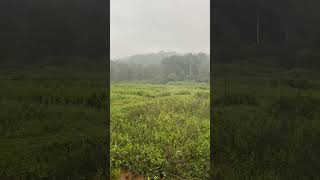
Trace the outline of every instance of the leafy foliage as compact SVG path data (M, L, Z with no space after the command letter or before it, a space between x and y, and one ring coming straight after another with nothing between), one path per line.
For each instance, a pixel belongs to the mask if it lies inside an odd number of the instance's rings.
M209 145L210 147L209 95L207 85L203 86L195 84L189 84L179 85L175 84L165 85L135 84L127 84L121 83L112 85L111 100L111 156L112 170L115 171L119 170L128 171L148 177L155 178L165 177L170 178L177 176L187 178L192 178L209 179L210 156ZM205 95L199 98L198 93L204 93ZM153 98L144 94L154 94ZM205 90L198 88L204 86Z
M163 83L181 81L191 81L208 83L210 70L209 71L210 64L209 55L203 53L178 55L174 54L165 56L160 56L165 52L161 52L153 56L158 55L157 63L151 63L155 60L151 59L153 58L147 59L152 62L146 62L145 58L151 55L139 55L144 61L137 61L135 58L124 61L123 60L111 61L111 81L115 82L132 81L145 81L151 83Z

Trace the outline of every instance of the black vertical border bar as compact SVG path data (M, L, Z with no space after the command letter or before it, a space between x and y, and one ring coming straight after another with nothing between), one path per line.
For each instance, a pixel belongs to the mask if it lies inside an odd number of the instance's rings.
M214 103L214 97L213 93L215 89L214 82L214 71L213 73L214 65L214 19L214 1L216 0L210 0L210 179L213 179L214 177L214 169L213 171L214 165L214 153L215 155L214 146L215 141L214 134L214 120L215 122L214 115L214 106L213 101Z
M110 115L110 67L110 0L104 0L106 4L105 9L106 7L105 14L105 36L106 56L106 61L107 67L106 65L107 72L106 77L107 75L106 82L106 130L106 147L105 145L106 151L106 158L105 167L106 169L102 172L105 172L105 178L106 180L110 180L110 120L111 122Z

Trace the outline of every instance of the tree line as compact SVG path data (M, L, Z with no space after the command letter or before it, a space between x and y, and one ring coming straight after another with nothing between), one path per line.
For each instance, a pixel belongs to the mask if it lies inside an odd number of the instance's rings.
M195 54L189 53L190 54L178 55L173 55L162 59L160 63L156 64L144 64L125 62L117 60L110 62L110 71L111 81L146 81L158 83L164 83L172 81L188 81L205 82L209 82L210 70L210 58L208 54L202 53Z
M0 3L0 23L1 27L0 40L0 57L2 61L13 61L29 63L36 62L47 57L55 56L62 57L71 56L95 58L100 57L106 57L107 36L108 32L107 23L107 15L109 14L107 6L108 1L102 0L30 0L26 1L16 0L2 0Z
M317 60L320 56L318 52L320 39L320 24L319 26L320 14L319 9L320 5L320 1L312 0L284 0L280 1L274 0L245 0L241 1L235 0L214 1L213 16L213 26L212 31L214 37L214 41L211 45L215 51L217 61L225 62L237 59L242 59L250 57L259 58L264 57L265 61L290 67L301 66L311 68L320 67L319 61Z

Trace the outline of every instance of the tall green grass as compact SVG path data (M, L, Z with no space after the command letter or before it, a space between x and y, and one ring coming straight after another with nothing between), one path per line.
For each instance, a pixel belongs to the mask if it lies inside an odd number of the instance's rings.
M210 157L210 132L209 89L196 84L187 84L149 85L127 84L116 84L112 86L111 97L111 153L112 173L119 175L119 171L128 171L137 174L156 179L161 177L170 178L178 177L189 179L195 178L202 179L209 179Z

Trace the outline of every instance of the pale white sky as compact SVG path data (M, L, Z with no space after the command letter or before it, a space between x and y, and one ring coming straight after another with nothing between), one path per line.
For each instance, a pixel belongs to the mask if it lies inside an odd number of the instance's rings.
M195 52L202 52L209 53L210 49L210 0L110 0L111 19L110 26L111 59L114 59L128 56L136 54L158 52L162 50L167 51L175 51L179 53Z

